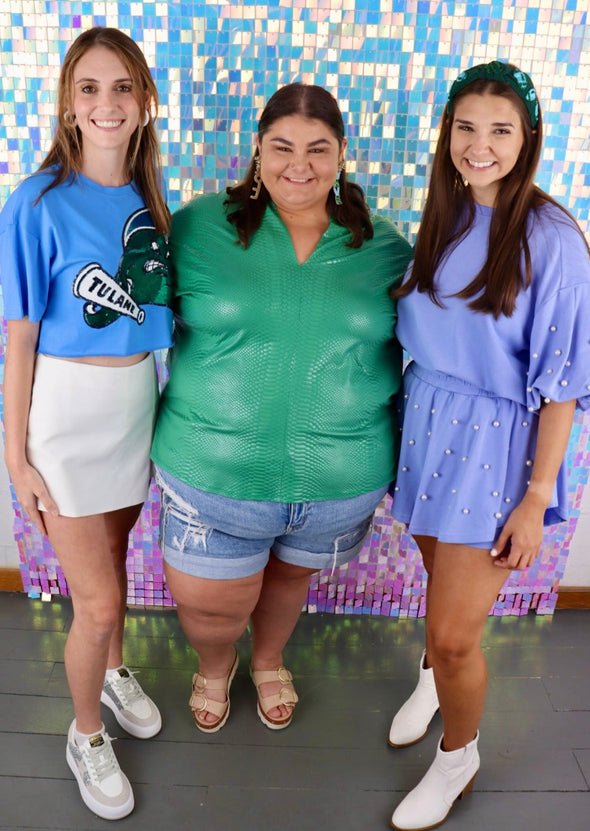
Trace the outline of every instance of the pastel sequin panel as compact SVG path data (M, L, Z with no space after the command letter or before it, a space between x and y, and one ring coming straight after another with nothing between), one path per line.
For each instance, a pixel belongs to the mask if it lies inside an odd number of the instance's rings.
M24 2L0 0L0 26L2 33L0 147L0 204L23 176L36 169L51 143L58 69L68 44L83 30L94 25L115 26L128 32L142 46L162 97L157 125L161 139L170 206L173 210L196 193L220 189L240 178L252 153L257 119L266 100L279 86L294 80L326 86L341 103L348 137L347 171L365 190L370 207L391 217L412 241L416 235L440 119L450 83L463 66L498 59L519 64L534 78L544 113L545 143L537 183L568 207L586 232L589 228L588 124L590 119L590 35L587 0L520 0L459 3L422 0L272 0L228 0L224 2ZM425 574L415 547L400 525L392 521L388 500L378 509L373 531L359 558L348 566L313 578L307 610L414 617L424 614ZM492 610L494 614L550 613L555 606L557 586L563 574L590 465L589 420L578 414L569 447L571 517L547 532L541 557L527 573L512 576ZM128 563L130 605L171 606L157 543L159 505L154 488L131 539ZM25 588L30 594L67 594L67 584L48 543L33 530L14 499L14 527ZM0 346L0 384L2 380L4 342Z

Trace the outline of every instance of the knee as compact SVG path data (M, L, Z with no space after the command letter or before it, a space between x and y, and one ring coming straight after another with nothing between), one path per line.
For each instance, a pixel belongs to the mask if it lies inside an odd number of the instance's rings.
M108 642L114 630L119 624L121 609L118 600L106 601L104 599L99 602L86 602L76 607L74 621L84 632L84 636L90 641L95 643Z
M437 667L440 672L452 674L463 668L480 650L479 638L475 637L470 632L452 629L448 629L429 634L428 647L428 661Z
M228 607L220 606L216 608L210 606L206 608L191 605L177 604L177 614L185 632L190 632L200 636L205 636L222 631L237 633L237 637L243 633L248 623L251 611L249 607L245 609L238 607Z

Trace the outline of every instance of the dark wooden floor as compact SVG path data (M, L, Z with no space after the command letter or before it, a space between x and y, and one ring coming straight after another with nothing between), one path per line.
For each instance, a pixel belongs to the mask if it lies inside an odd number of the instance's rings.
M414 686L423 633L423 621L361 616L303 615L284 658L295 675L300 701L293 724L286 731L272 732L262 725L255 713L255 691L247 675L249 644L247 636L239 646L242 662L232 689L232 712L224 730L212 737L195 730L187 704L195 661L173 611L130 610L127 627L127 664L142 671L139 679L160 706L165 726L157 737L147 742L125 737L108 710L103 717L111 735L120 737L114 748L135 789L135 813L120 822L121 828L148 831L364 831L388 828L392 809L430 764L441 728L438 715L425 742L404 750L390 750L385 741L392 714ZM450 831L556 831L587 831L590 827L590 611L560 611L551 617L489 619L484 643L490 672L489 698L481 730L482 767L471 796L456 805L444 828ZM72 615L69 600L58 598L47 604L17 594L0 593L0 830L104 829L106 824L84 808L65 760L65 736L72 714L63 665L63 647Z

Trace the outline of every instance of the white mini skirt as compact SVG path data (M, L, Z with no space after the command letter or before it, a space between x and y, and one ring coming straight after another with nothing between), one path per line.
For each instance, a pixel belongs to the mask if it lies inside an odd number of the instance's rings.
M135 365L122 367L95 366L39 354L36 360L27 438L27 454L29 462L39 471L62 516L77 517L103 513L144 502L147 496L151 475L150 451L158 397L157 376L153 354Z

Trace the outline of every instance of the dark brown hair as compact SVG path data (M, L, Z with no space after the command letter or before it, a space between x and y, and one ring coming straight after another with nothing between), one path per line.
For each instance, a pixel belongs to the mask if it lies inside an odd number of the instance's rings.
M329 92L320 86L292 83L281 88L271 96L260 117L258 128L258 137L260 141L274 122L289 115L300 115L307 119L319 120L329 128L341 146L344 139L344 126L341 112L335 99ZM270 200L270 195L262 183L259 196L256 200L249 198L253 188L257 151L253 157L245 177L239 184L227 189L228 197L226 204L229 208L228 219L236 227L240 243L246 248L251 238L260 226L264 212ZM364 194L360 186L348 180L344 169L340 174L340 193L342 204L337 206L332 189L329 194L327 204L328 213L333 220L350 231L351 238L348 244L354 248L360 247L365 239L373 238L373 228Z
M129 36L115 28L95 27L80 34L68 49L61 68L58 86L57 130L47 156L39 167L41 171L57 165L56 177L44 192L65 181L71 173L80 173L82 165L82 136L71 115L74 87L74 69L80 58L95 46L102 46L114 52L125 66L133 83L133 94L142 114L147 107L151 114L149 121L144 127L142 118L129 143L127 159L129 175L139 190L149 210L157 230L162 233L167 233L170 225L170 213L165 202L162 191L161 161L159 144L154 125L159 100L157 90L144 56L140 48Z
M519 292L531 284L532 270L527 234L530 212L547 203L554 204L575 222L564 208L534 184L534 177L539 160L542 142L542 118L540 112L538 126L533 131L525 104L513 89L502 82L478 79L460 91L453 99L450 114L444 114L433 162L428 194L415 246L415 256L410 279L394 293L398 297L406 296L415 288L421 292L427 292L433 301L442 306L434 281L435 272L446 256L462 239L473 223L475 210L472 193L453 164L450 153L450 143L456 103L469 94L500 96L510 101L519 113L524 139L521 151L514 167L499 183L489 234L487 258L479 273L457 296L470 300L469 307L475 311L493 314L495 318L512 315ZM524 274L521 264L524 257Z

